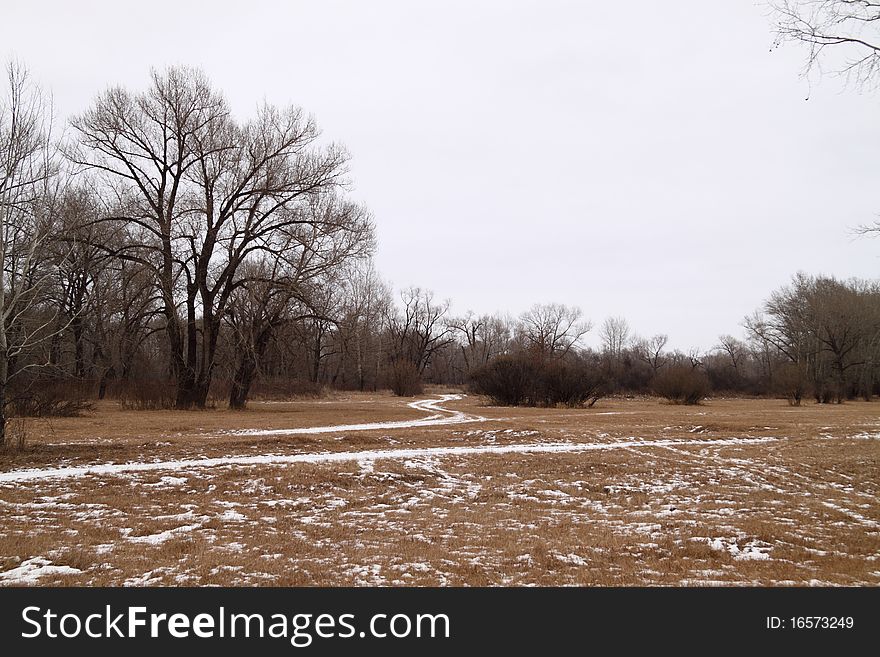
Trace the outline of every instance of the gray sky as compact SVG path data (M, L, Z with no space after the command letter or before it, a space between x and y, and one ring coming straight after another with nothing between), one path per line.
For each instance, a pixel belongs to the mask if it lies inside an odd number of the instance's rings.
M368 204L375 215L380 239L376 265L397 286L420 285L452 299L455 312L523 311L537 301L579 305L597 326L608 315L624 315L638 334L669 333L672 348L711 347L720 333L741 334L740 321L796 271L863 277L880 275L880 240L854 239L851 228L874 220L880 210L877 189L880 97L849 89L830 76L811 86L799 77L804 53L792 46L774 51L765 7L749 2L631 0L627 2L289 1L6 2L0 27L0 57L17 56L53 94L60 119L82 111L108 83L144 88L150 66L199 65L227 95L239 116L251 114L259 101L298 105L315 115L327 138L346 144L352 155L353 197Z

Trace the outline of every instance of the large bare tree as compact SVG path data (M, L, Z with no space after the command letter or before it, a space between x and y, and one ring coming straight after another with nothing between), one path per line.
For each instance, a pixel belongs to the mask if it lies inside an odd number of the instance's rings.
M45 303L54 282L54 273L47 256L49 244L55 236L53 221L55 216L54 201L58 196L56 185L58 170L52 134L52 109L50 100L31 79L27 70L20 64L13 62L6 67L6 78L0 101L0 445L6 444L6 422L7 390L11 378L30 364L18 360L26 348L51 337L56 330L57 305Z
M211 381L223 317L233 292L246 281L240 274L246 261L277 253L287 244L289 228L301 225L333 225L335 216L316 217L304 210L318 195L343 183L347 155L340 146L318 144L319 132L313 119L294 106L282 110L265 104L253 119L242 123L232 119L225 99L198 70L173 66L163 72L153 71L147 91L134 94L118 87L106 90L88 111L71 121L80 141L70 154L73 161L90 169L100 181L102 190L116 200L115 211L105 219L116 222L127 237L126 244L113 249L114 257L137 261L151 271L160 294L173 374L177 380L177 408L204 407Z
M817 401L842 401L859 393L869 399L873 393L880 341L880 289L876 283L856 280L842 281L827 277L813 277L798 273L789 285L776 290L765 303L762 312L747 318L745 326L756 338L771 345L792 364L803 377L810 381Z

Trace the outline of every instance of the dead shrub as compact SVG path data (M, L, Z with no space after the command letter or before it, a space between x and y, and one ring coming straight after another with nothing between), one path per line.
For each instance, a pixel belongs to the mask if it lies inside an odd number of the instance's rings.
M510 406L529 405L534 398L534 387L538 377L538 365L535 360L527 357L523 354L516 355L503 355L476 369L471 374L471 387L476 394L486 395L497 405Z
M23 389L12 393L9 405L10 415L18 417L76 417L87 411L93 410L93 403L89 400L90 387L89 383L78 381L59 381L39 382L35 381Z
M777 369L776 376L774 381L776 392L784 396L788 401L790 406L800 406L807 389L807 378L801 367L794 363L789 363L781 364Z
M479 394L487 395L495 404L510 406L535 406L552 407L560 405L570 407L592 406L603 395L604 381L599 370L575 354L563 359L543 359L527 352L499 356L471 373L472 389Z
M118 399L122 408L126 410L166 410L174 407L176 399L176 387L172 382L154 379L118 382L112 395Z
M3 437L0 441L0 452L6 453L22 451L26 446L28 435L27 428L22 418L7 418L5 424L5 428Z
M391 364L386 376L388 385L395 395L409 397L417 395L422 393L423 389L421 378L417 367L411 362L404 360L399 360Z
M285 400L298 397L309 398L317 398L325 395L325 389L320 383L300 378L274 377L259 377L251 386L248 399L257 400ZM226 381L224 389L224 397L228 398L229 381Z
M657 373L654 379L653 388L655 393L673 404L696 405L709 393L709 381L705 373L688 365L671 365Z
M585 406L592 407L602 395L603 381L598 369L590 367L587 363L578 358L572 358L567 360L555 360L545 364L540 373L538 404L544 406L556 406L561 405L571 408Z

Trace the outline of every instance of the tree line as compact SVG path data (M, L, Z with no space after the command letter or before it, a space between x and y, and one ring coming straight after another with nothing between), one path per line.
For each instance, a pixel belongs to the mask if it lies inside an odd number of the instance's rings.
M669 351L666 336L638 337L623 318L609 318L599 328L601 349L585 349L582 338L593 328L577 307L539 303L520 316L452 314L450 302L416 286L396 294L374 268L375 226L370 210L348 198L348 154L343 146L323 139L315 120L296 107L261 105L250 119L234 117L223 94L198 70L182 67L153 71L143 91L109 86L61 132L54 123L50 97L34 83L22 65L11 63L0 102L0 442L5 442L6 416L76 413L96 398L118 398L126 407L194 409L220 403L243 409L252 396L315 393L325 386L361 390L389 388L402 395L416 394L424 383L521 386L518 393L488 394L503 403L591 405L602 393L642 394L682 388L724 392L787 395L795 403L808 394L823 402L877 395L880 354L880 290L876 281L848 281L799 275L746 320L744 339L724 335L709 353Z

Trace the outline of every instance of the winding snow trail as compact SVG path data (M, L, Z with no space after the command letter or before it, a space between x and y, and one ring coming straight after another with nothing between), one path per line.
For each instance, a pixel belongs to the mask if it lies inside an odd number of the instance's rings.
M276 465L303 463L326 463L352 461L370 462L380 459L406 459L422 457L461 456L487 454L530 453L566 453L639 447L663 447L689 445L712 446L729 446L773 442L777 438L739 438L708 440L645 440L633 438L621 441L598 443L546 443L389 449L348 452L329 452L287 455L271 454L160 461L156 462L107 463L86 466L17 470L0 473L0 485L39 480L77 478L92 475L112 475L125 473L159 471L185 471L192 468L205 468L229 466ZM444 394L438 399L417 400L408 404L411 408L435 413L422 419L319 427L269 430L246 430L227 432L232 434L258 436L333 433L379 429L393 429L456 424L485 421L484 417L441 407L442 403L462 399L460 394Z
M487 418L441 407L441 403L463 399L463 394L442 394L439 399L428 399L415 401L407 404L412 409L435 413L427 417L416 420L393 421L316 427L264 430L260 429L236 430L223 432L227 435L260 436L279 435L297 435L331 433L384 429L411 428L485 421Z

